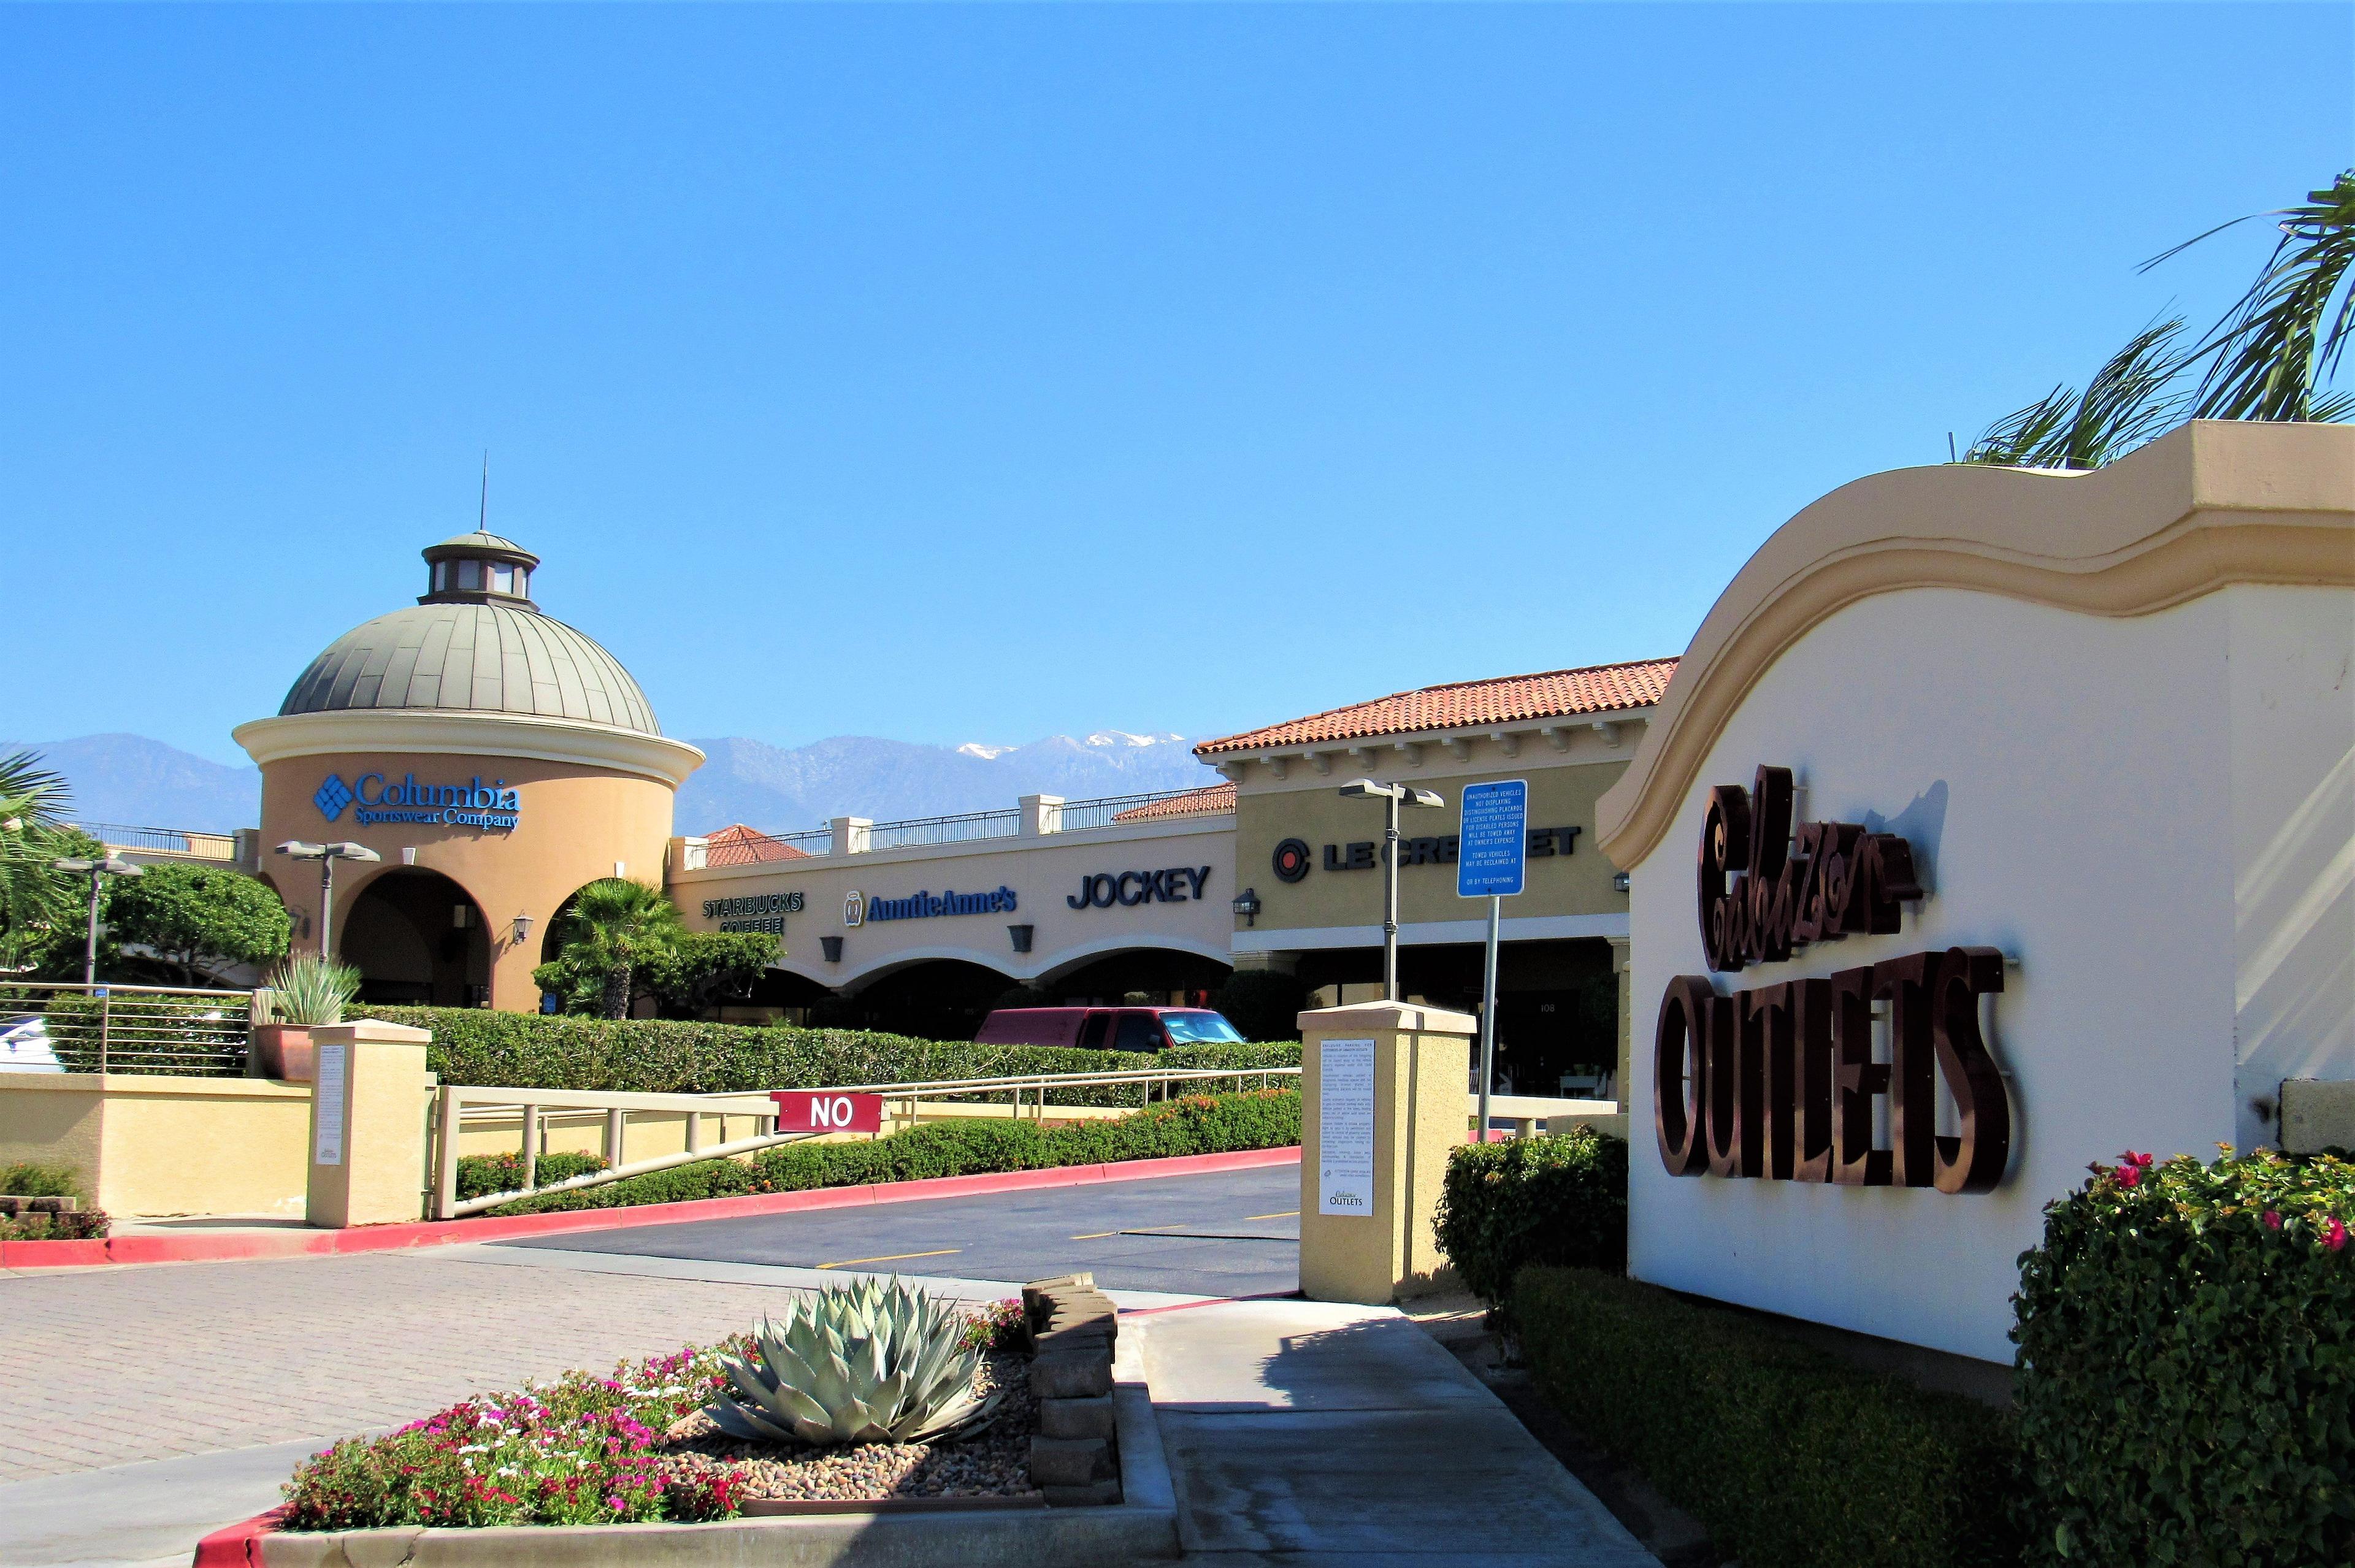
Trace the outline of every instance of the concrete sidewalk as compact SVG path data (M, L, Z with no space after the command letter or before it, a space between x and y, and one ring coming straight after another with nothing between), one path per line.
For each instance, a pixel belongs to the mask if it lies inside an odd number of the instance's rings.
M1531 1568L1657 1568L1657 1562L1448 1351L1395 1310L1286 1300L1224 1303L1123 1317L1123 1345L1135 1335L1173 1474L1186 1560L1232 1568L1264 1563L1292 1568L1452 1563Z

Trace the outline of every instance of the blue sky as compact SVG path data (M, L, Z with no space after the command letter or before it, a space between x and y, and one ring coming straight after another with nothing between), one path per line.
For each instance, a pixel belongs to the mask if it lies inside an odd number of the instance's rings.
M1 530L12 587L2 735L132 730L232 760L231 725L271 711L319 645L422 590L418 548L474 523L479 453L492 451L491 523L546 557L536 596L632 667L672 734L1016 741L1104 726L1211 735L1418 684L1678 652L1741 560L1800 505L1861 473L1944 459L1946 442L2091 368L2171 300L2205 325L2255 272L2268 238L2254 226L2139 278L2140 261L2221 219L2295 200L2355 157L2355 7L1934 6L7 9L0 14Z

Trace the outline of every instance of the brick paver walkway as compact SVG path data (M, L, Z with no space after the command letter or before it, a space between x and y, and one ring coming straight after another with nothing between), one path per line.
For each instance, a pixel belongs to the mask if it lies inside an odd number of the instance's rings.
M778 1307L778 1291L758 1285L472 1264L421 1253L115 1268L0 1277L0 1473L20 1478L397 1425L474 1392L716 1339Z

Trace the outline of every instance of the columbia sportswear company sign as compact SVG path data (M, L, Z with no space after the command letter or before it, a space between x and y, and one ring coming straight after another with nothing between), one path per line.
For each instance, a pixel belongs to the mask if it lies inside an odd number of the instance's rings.
M1931 1188L1948 1193L1991 1191L2004 1179L2011 1141L2011 1112L2002 1075L1980 1031L1980 997L2003 990L2004 957L1996 948L1975 946L1918 952L1834 972L1720 993L1713 975L1784 963L1812 944L1901 932L1903 905L1924 897L1908 839L1838 821L1794 824L1792 772L1762 765L1750 790L1725 784L1710 790L1698 853L1698 915L1709 974L1671 979L1659 1004L1654 1061L1655 1126L1659 1157L1671 1175ZM1941 1084L1952 1104L1953 1133L1939 1131Z
M513 830L520 816L519 791L498 778L486 783L476 774L464 783L420 783L413 773L404 773L397 782L381 773L370 772L348 784L336 773L327 776L312 798L325 821L336 822L350 807L357 825L397 824L473 827L499 832Z

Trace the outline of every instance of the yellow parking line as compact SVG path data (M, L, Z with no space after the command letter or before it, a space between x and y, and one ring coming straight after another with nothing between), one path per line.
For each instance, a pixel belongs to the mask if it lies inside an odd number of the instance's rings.
M829 1269L890 1261L899 1261L955 1254L963 1249L942 1249L932 1251L822 1263L815 1266L819 1269Z
M1090 1233L1074 1236L1069 1239L1075 1241L1081 1240L1100 1239L1122 1233L1116 1231L1109 1232Z
M1297 1217L1299 1211L1295 1211L1245 1217L1247 1221L1293 1217Z

